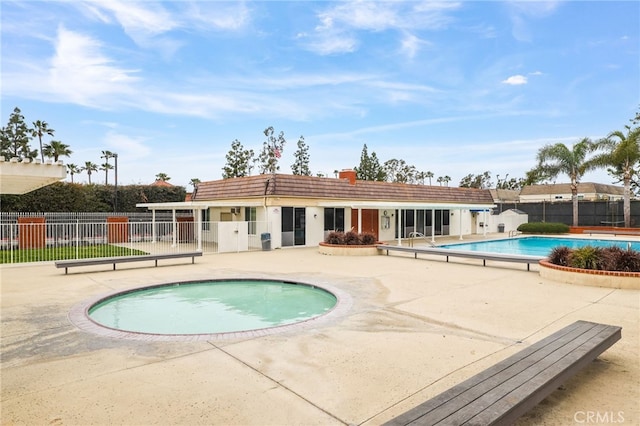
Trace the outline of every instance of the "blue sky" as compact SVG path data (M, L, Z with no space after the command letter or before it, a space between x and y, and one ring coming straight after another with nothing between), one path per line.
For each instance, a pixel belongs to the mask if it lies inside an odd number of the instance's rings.
M233 139L258 152L264 140L263 130L269 126L284 132L287 142L280 163L280 173L290 173L298 138L303 135L310 150L310 170L332 176L334 170L358 166L364 143L383 162L395 157L437 176L450 176L453 187L468 173L520 177L535 164L535 153L545 144L561 142L569 145L584 137L598 138L627 125L640 106L640 2L630 1L499 2L495 1L431 2L221 1L1 1L1 121L5 126L14 107L19 106L28 123L44 119L55 131L55 139L70 145L74 155L63 160L68 164L101 163L102 149L119 153L119 184L152 183L157 173L166 173L174 184L187 186L193 177L203 181L219 179ZM605 171L585 175L584 181L612 182ZM104 172L92 176L93 183L104 183ZM87 181L84 173L74 180Z

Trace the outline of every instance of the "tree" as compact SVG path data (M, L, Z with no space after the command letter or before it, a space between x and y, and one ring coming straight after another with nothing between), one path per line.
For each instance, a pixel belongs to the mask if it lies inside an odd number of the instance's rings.
M445 186L448 186L448 183L451 179L452 178L447 175L445 176L441 176L437 178L437 182L442 186L444 182Z
M99 170L101 171L105 171L105 185L109 184L108 183L108 171L114 169L114 166L110 164L107 162L106 162L101 165L100 166Z
M24 121L24 117L21 113L20 109L16 106L10 116L7 126L2 128L0 135L0 154L7 159L15 157L33 159L37 156L38 150L31 150L29 145L31 137L30 136L31 132Z
M311 171L309 168L309 162L310 158L309 153L309 148L305 141L303 136L300 136L297 145L298 149L294 154L294 164L292 164L292 171L293 175L311 176Z
M249 150L244 149L243 145L239 140L235 139L231 144L231 148L226 157L226 163L223 169L223 179L248 176L252 168L251 164L254 160L254 151L249 149Z
M501 179L497 173L496 177L497 181L496 185L496 189L515 190L520 190L524 185L525 179L521 178L518 179L514 178L508 179L509 174L506 174L504 179Z
M261 152L258 157L257 161L259 162L260 174L264 174L268 173L272 174L276 173L279 169L278 161L281 157L286 140L282 131L275 137L275 129L271 126L264 130L264 135L266 136L267 140L263 142L263 147Z
M75 182L74 181L74 175L77 174L81 173L82 169L77 166L78 165L72 164L68 164L67 166L67 170L71 177L71 183Z
M607 138L597 142L597 147L606 149L606 152L596 155L591 161L602 167L611 166L608 170L609 174L617 178L619 182L623 182L623 207L625 227L631 227L631 186L634 176L638 176L640 172L640 127L632 128L626 126L627 133L620 131L615 131L610 133Z
M560 174L566 174L570 179L570 186L572 194L573 210L573 226L578 226L578 184L585 173L596 168L601 167L594 161L587 159L588 155L597 149L596 144L588 138L584 138L576 143L570 148L562 143L551 144L543 146L538 152L537 157L538 165L535 167L539 170L531 173L548 177L550 179L554 179Z
M198 187L197 186L201 183L201 180L197 178L192 178L189 183L189 184L193 186L194 190Z
M69 146L59 141L52 140L49 144L45 144L43 148L43 154L48 158L53 158L53 161L56 162L58 161L59 157L63 156L68 157L73 153L69 148Z
M390 159L383 164L383 169L387 178L390 182L401 183L415 183L416 181L417 169L412 165L408 165L404 160Z
M88 180L88 182L91 186L91 177L92 173L98 171L98 166L90 161L86 161L84 167L81 169L87 172Z
M47 134L53 138L55 130L49 128L47 121L36 120L38 121L33 122L33 126L35 126L31 130L33 137L38 136L41 155L41 161L44 162L44 156L42 140L42 136Z
M432 178L434 177L434 173L430 171L428 171L425 173L425 177L429 180L429 184L431 187L432 183Z
M363 146L359 167L353 167L356 172L356 177L358 180L377 181L386 181L386 173L381 165L375 152L370 155L368 153L368 149L366 143Z
M493 187L491 180L491 171L485 171L484 173L479 175L469 174L462 178L459 184L459 187L468 188L484 189Z
M109 184L108 183L108 171L114 169L114 167L109 164L109 159L115 157L114 153L108 150L103 150L102 153L101 158L105 158L105 162L100 169L105 171L105 185Z
M156 174L156 176L155 177L157 181L161 181L166 182L170 180L171 178L165 173L159 172L161 173Z

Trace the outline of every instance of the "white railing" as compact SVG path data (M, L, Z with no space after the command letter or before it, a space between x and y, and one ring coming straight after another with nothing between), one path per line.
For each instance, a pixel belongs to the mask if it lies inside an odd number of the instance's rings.
M162 253L200 250L204 253L217 253L221 251L254 251L263 249L261 234L269 230L266 222L233 222L233 226L243 232L227 233L219 231L230 228L227 222L203 222L199 233L197 222L186 221L126 222L85 222L77 221L72 223L0 223L0 263L18 263L109 256ZM226 226L218 226L222 223Z

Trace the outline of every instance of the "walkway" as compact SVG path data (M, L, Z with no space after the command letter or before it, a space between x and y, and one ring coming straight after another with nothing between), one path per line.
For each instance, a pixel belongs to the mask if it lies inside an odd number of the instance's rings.
M637 402L640 398L639 291L574 286L545 281L535 272L511 268L481 267L476 261L449 263L393 256L355 257L320 256L315 248L232 254L205 255L193 265L180 261L146 269L134 264L115 271L88 268L66 276L51 263L0 267L1 289L1 400L1 424L85 425L90 424L167 424L284 425L293 424L378 425L528 345L579 319L622 326L623 338L598 360L519 421L523 425L583 423L588 412L621 416L626 424L640 424ZM146 284L222 277L268 277L330 284L352 296L352 308L314 327L284 333L213 341L173 342L121 340L98 336L75 328L66 317L73 305L99 294Z

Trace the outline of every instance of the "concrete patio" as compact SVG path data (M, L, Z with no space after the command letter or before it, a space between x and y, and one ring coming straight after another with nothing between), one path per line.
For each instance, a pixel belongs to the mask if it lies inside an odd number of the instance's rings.
M597 360L521 419L519 425L556 425L588 423L589 413L625 424L639 424L640 376L640 291L610 289L562 284L542 279L536 269L528 273L523 265L506 264L483 268L478 261L417 260L409 256L340 257L319 255L317 248L297 248L264 252L206 255L192 263L182 260L168 261L156 268L141 264L121 265L116 272L105 266L72 269L68 276L49 263L1 266L2 403L2 425L145 425L149 424L300 425L378 425L553 332L579 319L622 326L623 338ZM76 328L67 317L76 304L105 292L164 282L238 277L287 279L333 286L350 297L350 307L314 325L271 334L204 341L150 341L108 338Z

